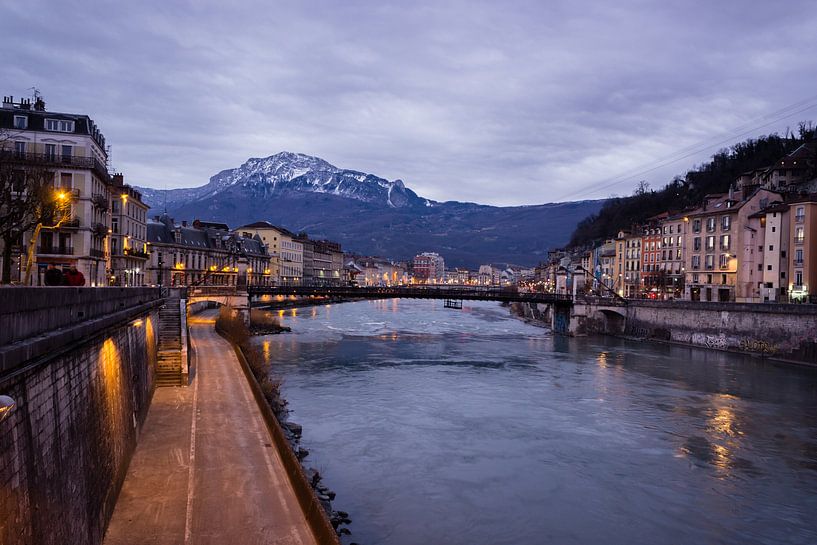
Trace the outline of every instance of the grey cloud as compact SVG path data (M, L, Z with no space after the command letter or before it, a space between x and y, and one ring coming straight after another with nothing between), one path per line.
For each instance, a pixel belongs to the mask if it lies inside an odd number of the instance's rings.
M5 93L21 94L32 85L38 85L52 109L87 112L99 122L113 148L113 163L132 183L160 187L198 186L220 170L285 149L321 156L336 165L401 179L423 196L501 204L522 204L553 201L578 192L586 198L631 191L635 178L612 188L594 189L600 181L658 160L680 149L814 94L817 11L810 2L753 3L737 2L632 2L397 3L379 2L252 2L234 6L213 2L144 2L122 5L106 2L33 2L13 7L0 23L0 31L14 52L0 68ZM644 176L656 186L712 154L712 149ZM782 130L816 113L817 108L758 131Z

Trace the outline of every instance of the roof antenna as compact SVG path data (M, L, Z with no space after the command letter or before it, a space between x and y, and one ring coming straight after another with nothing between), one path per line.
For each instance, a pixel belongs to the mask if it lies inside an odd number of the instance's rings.
M42 96L39 90L36 86L33 86L29 88L28 87L27 91L32 91L33 93L33 97L36 103L37 100L42 98Z

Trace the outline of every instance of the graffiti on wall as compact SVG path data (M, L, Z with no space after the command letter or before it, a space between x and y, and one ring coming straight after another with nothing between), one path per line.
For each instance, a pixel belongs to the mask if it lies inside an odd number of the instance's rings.
M773 354L778 351L778 347L776 343L771 342L759 339L745 338L740 340L739 348L744 351L765 354Z
M724 334L715 335L699 333L692 333L692 344L705 346L712 349L726 350L727 346L727 340Z

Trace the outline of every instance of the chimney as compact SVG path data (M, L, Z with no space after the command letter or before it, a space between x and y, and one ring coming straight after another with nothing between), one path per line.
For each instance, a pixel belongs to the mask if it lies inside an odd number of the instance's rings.
M184 220L182 222L182 227L187 227L187 222L188 221Z
M44 101L41 97L37 96L34 105L34 110L37 111L41 111L41 112L45 111L45 103Z
M12 109L14 106L13 100L13 96L4 96L3 98L3 102L2 107L5 109Z
M31 106L30 100L28 99L22 99L19 105L21 109L30 110Z
M729 201L733 201L734 199L734 186L730 184L728 195L728 199Z
M114 186L120 187L124 185L124 177L122 173L114 173L112 177Z

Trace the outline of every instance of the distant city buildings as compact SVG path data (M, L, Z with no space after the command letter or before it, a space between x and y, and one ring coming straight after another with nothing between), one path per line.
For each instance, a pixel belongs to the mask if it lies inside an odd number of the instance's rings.
M413 267L414 279L418 282L434 283L445 279L445 263L443 257L434 252L425 252L415 256L413 262Z

